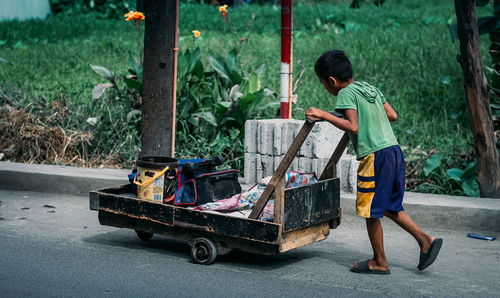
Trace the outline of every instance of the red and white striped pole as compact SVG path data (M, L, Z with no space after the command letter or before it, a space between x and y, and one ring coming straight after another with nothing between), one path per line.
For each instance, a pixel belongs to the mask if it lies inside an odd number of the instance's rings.
M293 0L281 0L281 55L280 88L280 111L282 120L291 118L292 104L292 84L293 62Z

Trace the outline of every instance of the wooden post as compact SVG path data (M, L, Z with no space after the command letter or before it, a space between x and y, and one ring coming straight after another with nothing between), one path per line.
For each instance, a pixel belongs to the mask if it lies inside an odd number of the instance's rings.
M460 42L460 54L458 58L460 64L463 70L464 78L464 86L472 123L472 129L475 140L475 148L478 164L477 180L479 182L481 197L493 197L500 198L500 160L498 151L496 148L496 140L493 131L493 125L491 113L487 82L483 71L480 54L479 36L477 23L476 10L476 0L455 0L455 6L457 18L458 35Z
M176 71L178 40L178 20L179 0L148 0L143 2L146 19L145 24L144 51L143 100L141 142L141 156L156 156L173 157L175 145Z
M136 11L144 12L144 0L136 0Z

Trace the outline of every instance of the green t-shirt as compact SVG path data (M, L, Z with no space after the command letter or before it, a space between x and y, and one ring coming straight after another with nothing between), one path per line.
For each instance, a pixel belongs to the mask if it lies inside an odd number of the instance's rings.
M358 132L356 135L350 134L350 138L358 159L376 151L398 144L387 116L384 109L383 105L386 101L382 93L376 88L365 82L361 82L355 81L339 91L335 109L338 110L352 109L357 110L358 116Z

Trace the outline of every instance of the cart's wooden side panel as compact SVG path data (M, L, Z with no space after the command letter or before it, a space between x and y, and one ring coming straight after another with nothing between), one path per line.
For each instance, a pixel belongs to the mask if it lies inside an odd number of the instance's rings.
M177 226L189 228L246 239L249 240L270 243L278 243L279 235L279 225L274 223L259 221L246 218L239 218L204 212L195 211L183 208L175 207L173 224Z
M300 247L316 242L323 240L327 238L330 232L330 225L327 223L323 223L321 224L297 230L291 231L287 233L283 234L283 238L280 244L280 252L284 252Z
M340 216L340 189L339 178L324 180L317 183L307 185L295 188L285 189L284 208L284 231L287 232L304 228L322 223L327 222Z
M166 205L119 196L111 194L106 194L100 193L99 198L99 212L103 211L116 214L125 215L131 218L139 219L143 219L158 223L165 225L172 225L173 217L173 211L171 207Z
M278 244L280 239L279 234L280 225L275 223L261 221L244 218L233 217L222 214L216 214L192 210L181 207L179 207L140 200L117 194L112 194L119 188L113 188L108 194L108 189L101 190L94 193L98 196L99 206L99 219L101 224L122 227L128 227L133 228L137 225L141 225L141 230L147 231L151 231L153 226L161 225L165 227L170 226L186 228L215 234L228 236L271 244Z

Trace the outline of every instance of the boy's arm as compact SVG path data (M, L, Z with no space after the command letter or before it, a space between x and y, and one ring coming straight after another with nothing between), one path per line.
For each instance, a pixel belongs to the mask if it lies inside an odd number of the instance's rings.
M329 122L338 128L349 133L353 134L357 134L358 130L358 118L357 111L353 109L345 109L345 115L346 119L342 119L322 110L312 107L306 112L306 116L313 120L325 120Z
M394 109L390 106L388 102L386 102L383 104L385 112L389 120L389 121L393 122L397 120L398 118L398 116Z

